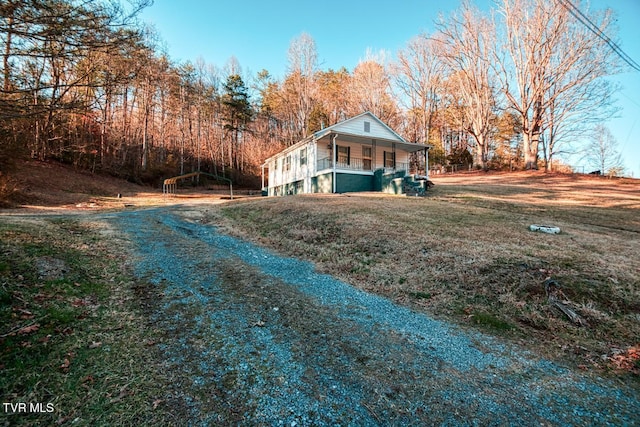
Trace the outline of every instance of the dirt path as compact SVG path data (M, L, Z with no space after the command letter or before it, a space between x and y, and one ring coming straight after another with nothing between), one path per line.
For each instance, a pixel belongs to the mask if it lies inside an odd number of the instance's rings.
M582 377L482 335L465 332L372 295L357 290L326 275L317 274L309 263L283 258L261 248L218 233L214 225L201 223L197 209L184 207L133 211L104 215L133 244L136 274L157 286L152 296L151 321L167 333L159 348L175 381L169 396L182 420L191 424L298 425L608 425L640 425L640 405L639 397L608 382Z

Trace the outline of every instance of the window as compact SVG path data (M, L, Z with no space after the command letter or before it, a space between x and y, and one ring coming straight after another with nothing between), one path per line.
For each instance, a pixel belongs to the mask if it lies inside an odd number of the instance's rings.
M370 133L370 122L366 121L364 123L364 132L366 133Z
M387 168L395 168L395 152L390 152L384 151L384 167Z
M372 147L368 146L363 146L362 148L363 170L371 170L372 168Z
M350 147L342 146L337 146L337 164L340 165L344 166L350 164Z
M307 164L307 148L305 147L300 150L300 165L302 166Z
M291 155L287 155L283 160L283 170L286 171L290 171L291 169Z

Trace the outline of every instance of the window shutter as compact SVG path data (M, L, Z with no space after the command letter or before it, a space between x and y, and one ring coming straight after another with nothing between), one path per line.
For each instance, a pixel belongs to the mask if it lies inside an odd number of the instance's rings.
M349 145L347 148L347 165L350 165L350 151L351 147Z

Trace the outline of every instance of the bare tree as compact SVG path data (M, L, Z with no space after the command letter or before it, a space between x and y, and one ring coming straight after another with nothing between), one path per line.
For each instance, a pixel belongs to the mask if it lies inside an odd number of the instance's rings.
M132 25L136 14L145 5L146 1L132 2L133 10L126 11L116 2L104 2L96 0L77 2L59 0L47 2L27 0L0 5L0 37L5 43L3 51L2 72L4 80L0 94L0 117L4 124L24 119L31 121L31 134L25 138L25 143L36 157L44 159L51 155L61 158L65 152L72 151L68 145L71 138L61 137L60 128L77 125L72 116L72 112L90 117L91 108L96 101L94 89L102 84L96 77L105 66L105 62L97 59L99 54L108 55L114 52L123 53L140 41L141 35Z
M522 125L525 168L536 169L541 138L546 128L550 131L546 157L549 161L554 152L554 144L558 141L559 131L562 122L570 119L578 104L586 110L593 108L593 103L602 97L603 86L599 86L599 79L616 72L617 68L612 58L612 51L605 46L605 42L587 30L583 25L575 20L561 1L545 0L503 0L501 10L504 21L504 57L497 57L495 62L501 69L502 85L510 108L518 113ZM606 14L596 18L602 31L609 31L611 22L610 17Z
M544 101L545 107L542 146L545 171L551 171L554 155L574 152L578 148L571 145L572 141L581 141L587 136L591 125L603 122L612 117L618 111L611 96L618 90L617 86L605 77L619 71L618 59L604 41L590 33L586 26L570 17L568 22L558 41L558 54L552 56L550 65L553 71L553 84L547 86ZM592 18L604 32L612 32L611 27L613 20L611 11L607 10L598 14L591 14Z
M623 174L624 167L621 155L618 150L618 144L615 138L607 127L603 125L596 125L593 130L589 144L585 147L584 156L589 165L598 170L601 174L618 175Z
M322 105L323 111L327 118L326 126L332 125L347 118L348 93L347 88L351 77L348 71L344 67L337 71L329 70L325 72L321 71L317 73L318 90L317 93L318 100Z
M383 121L393 126L397 118L398 110L394 98L391 93L391 84L390 75L385 66L385 58L383 53L375 55L368 51L366 58L357 65L353 72L348 86L350 115L355 115L369 110Z
M444 90L443 85L445 77L445 67L438 54L436 45L440 41L422 34L411 40L406 47L398 52L398 61L391 66L395 84L402 94L401 100L407 110L408 119L411 123L407 132L411 135L413 140L430 141L432 137L432 126L439 102Z
M308 33L302 33L299 37L293 40L290 44L288 54L289 82L289 86L295 95L289 102L294 102L295 108L294 112L295 116L296 126L299 132L299 137L303 137L307 135L309 118L313 107L316 88L315 76L317 68L317 53L315 41Z
M451 16L448 21L441 22L438 27L443 36L442 58L451 71L452 84L456 85L463 103L462 112L465 116L466 130L475 138L475 163L486 169L488 158L490 138L494 128L496 102L495 97L496 90L493 85L494 79L490 62L495 44L493 25L491 21L483 16L479 10L471 7L469 3L464 2L460 13Z
M562 31L567 18L565 9L558 3L545 0L503 0L501 11L504 20L505 40L504 45L505 57L499 58L495 61L501 68L502 85L510 107L518 113L522 126L525 169L537 169L539 143L543 127L544 97L551 82L551 74L550 63L556 41Z

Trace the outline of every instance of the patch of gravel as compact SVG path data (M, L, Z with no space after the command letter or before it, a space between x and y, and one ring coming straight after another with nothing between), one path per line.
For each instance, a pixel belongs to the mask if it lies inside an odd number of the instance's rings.
M175 373L176 383L166 400L178 400L187 407L188 424L297 425L624 425L640 425L640 401L633 391L606 380L582 376L493 338L462 330L354 288L327 275L316 273L310 263L279 256L262 248L219 233L216 227L185 219L177 207L110 214L110 221L130 238L136 252L136 273L157 285L163 296L150 319L166 331L166 338L160 346L167 369Z

